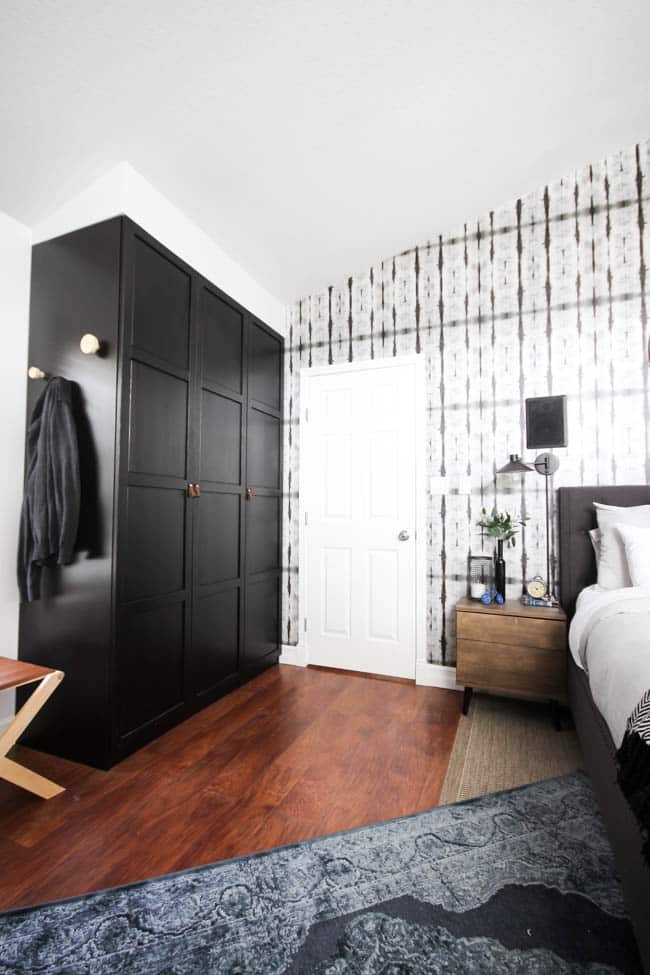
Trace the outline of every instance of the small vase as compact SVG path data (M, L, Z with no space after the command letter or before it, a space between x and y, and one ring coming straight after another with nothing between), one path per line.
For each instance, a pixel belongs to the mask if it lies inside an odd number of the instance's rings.
M503 555L503 540L497 540L497 550L495 560L495 586L496 592L502 596L505 601L506 597L506 564Z

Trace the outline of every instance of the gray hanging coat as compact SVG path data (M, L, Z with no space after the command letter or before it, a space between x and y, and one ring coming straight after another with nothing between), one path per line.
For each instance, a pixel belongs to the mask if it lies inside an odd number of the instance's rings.
M80 478L77 434L72 404L72 383L56 376L48 381L46 388L35 406L28 430L28 466L20 527L18 558L18 582L22 601L32 601L40 598L41 568L47 564L65 565L72 561L79 521L80 497Z

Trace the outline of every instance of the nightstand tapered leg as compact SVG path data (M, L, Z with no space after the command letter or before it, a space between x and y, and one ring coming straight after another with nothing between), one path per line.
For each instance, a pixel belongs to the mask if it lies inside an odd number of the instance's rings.
M463 715L467 715L468 713L473 691L473 687L465 686L464 690L462 710Z

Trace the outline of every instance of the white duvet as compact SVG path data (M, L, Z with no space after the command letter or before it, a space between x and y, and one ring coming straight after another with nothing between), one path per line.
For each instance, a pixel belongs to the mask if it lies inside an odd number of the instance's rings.
M650 589L637 587L613 590L606 590L592 586L585 589L578 598L576 612L569 631L569 646L576 663L587 672L593 699L609 728L616 747L621 744L629 715L650 685Z

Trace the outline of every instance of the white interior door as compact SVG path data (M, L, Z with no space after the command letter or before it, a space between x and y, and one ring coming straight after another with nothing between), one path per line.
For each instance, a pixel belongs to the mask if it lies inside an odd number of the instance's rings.
M308 377L308 398L306 496L306 639L310 663L398 677L415 677L416 554L415 535L416 456L414 364L395 365Z

